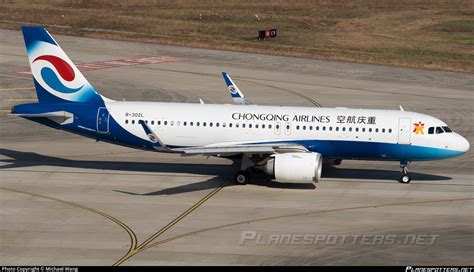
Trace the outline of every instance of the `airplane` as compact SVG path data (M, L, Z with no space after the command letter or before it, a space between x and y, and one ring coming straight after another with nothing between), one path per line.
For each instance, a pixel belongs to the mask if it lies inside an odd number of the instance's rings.
M443 121L425 114L401 110L362 109L310 107L266 106L251 104L227 74L222 73L235 104L206 104L200 99L201 103L174 103L117 101L104 97L91 85L44 27L23 26L22 30L37 96L39 102L16 105L11 109L11 114L51 127L109 143L145 150L180 154L184 156L196 155L241 158L240 169L234 179L237 184L246 184L254 171L262 171L276 181L287 182L317 183L321 178L323 159L337 164L344 160L370 160L399 162L402 169L399 182L408 184L411 180L408 171L409 162L445 159L461 155L469 150L470 144L465 138L451 130Z

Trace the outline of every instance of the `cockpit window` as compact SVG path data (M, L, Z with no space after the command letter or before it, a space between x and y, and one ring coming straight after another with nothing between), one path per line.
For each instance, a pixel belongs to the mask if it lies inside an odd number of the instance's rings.
M440 127L429 127L428 130L428 134L441 134L446 132L447 133L452 133L452 130L447 126L444 126Z
M442 127L446 133L451 133L452 131L448 126L444 126Z

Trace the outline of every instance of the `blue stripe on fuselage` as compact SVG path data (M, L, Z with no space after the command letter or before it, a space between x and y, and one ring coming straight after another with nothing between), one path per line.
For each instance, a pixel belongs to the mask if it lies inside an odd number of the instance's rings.
M411 145L404 145L387 143L375 142L348 141L332 140L293 140L291 141L281 141L283 143L299 144L305 146L309 151L321 153L324 158L357 159L375 160L408 161L439 160L464 154L463 152L446 149ZM276 143L274 142L264 142L267 143Z

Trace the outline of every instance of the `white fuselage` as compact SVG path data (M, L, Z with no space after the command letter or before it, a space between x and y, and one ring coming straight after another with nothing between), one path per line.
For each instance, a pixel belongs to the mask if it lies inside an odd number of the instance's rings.
M463 137L455 133L428 134L428 127L445 127L446 123L428 115L405 111L334 108L261 106L245 105L222 105L177 103L137 102L107 102L106 107L112 116L122 128L139 138L147 140L148 136L138 122L144 119L166 145L179 147L200 146L217 146L221 145L272 142L339 141L353 144L362 143L373 143L421 147L450 152L465 152L469 145ZM424 125L416 131L415 126L420 123ZM432 159L440 158L438 153ZM381 159L388 154L380 154ZM427 153L424 159L430 159Z

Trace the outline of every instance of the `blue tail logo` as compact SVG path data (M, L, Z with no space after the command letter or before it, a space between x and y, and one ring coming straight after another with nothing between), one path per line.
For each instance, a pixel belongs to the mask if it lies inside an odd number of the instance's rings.
M45 61L52 65L55 68L62 80L68 82L68 84L74 84L74 79L76 78L75 73L70 64L66 61L56 56L50 55L44 55L36 58L33 62L34 63L37 61ZM68 93L74 93L79 91L83 86L82 84L77 88L69 88L63 84L54 70L48 67L48 65L44 65L41 69L40 75L49 88L58 92L67 94Z
M102 105L103 101L101 96L85 78L44 27L22 27L23 34L32 73L38 97L39 102L57 103L74 102L92 103Z
M233 97L234 95L238 96L238 93L236 89L233 85L229 85L228 88L230 92L230 93Z

